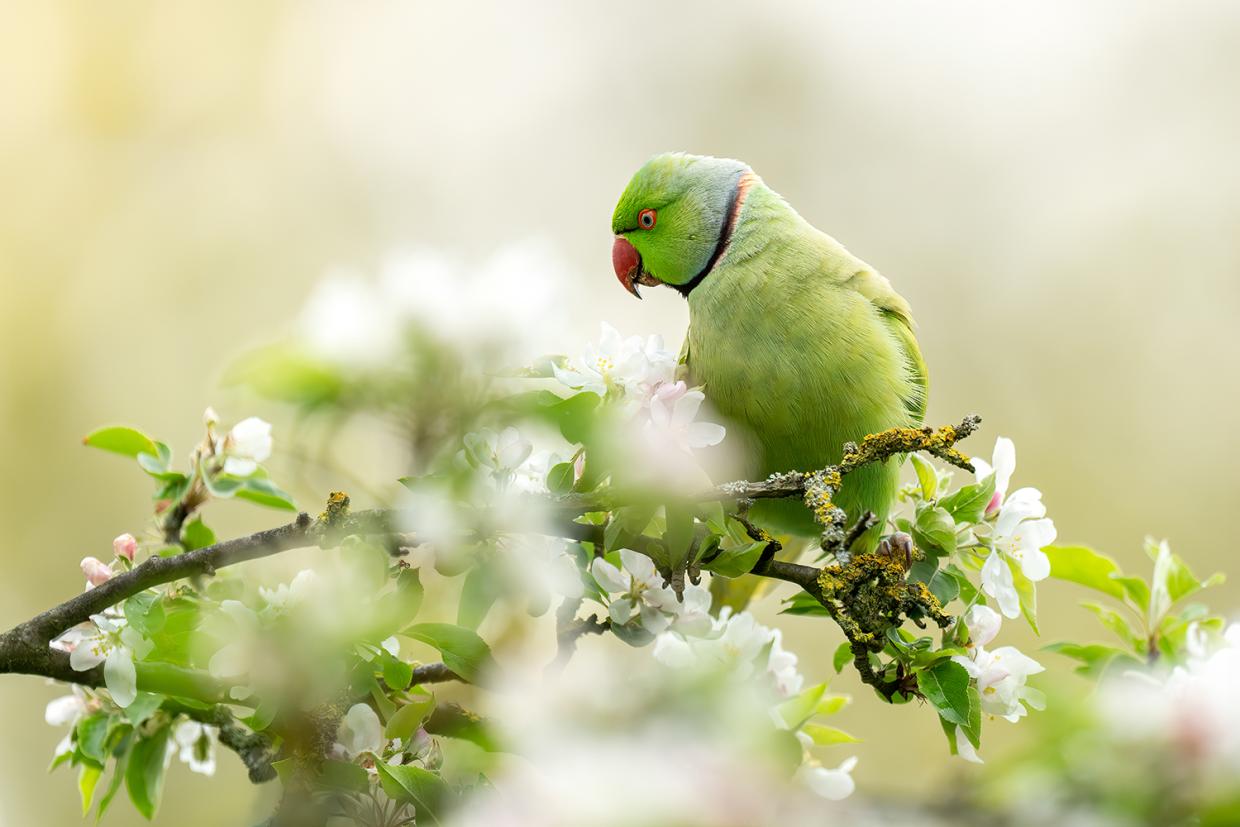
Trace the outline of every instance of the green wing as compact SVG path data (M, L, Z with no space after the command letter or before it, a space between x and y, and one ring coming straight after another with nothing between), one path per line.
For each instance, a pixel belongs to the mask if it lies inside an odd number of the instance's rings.
M915 424L919 425L924 422L928 399L929 383L927 367L907 317L891 310L880 308L883 320L901 345L909 367L909 375L916 392L903 399L906 408Z
M910 378L915 391L903 400L906 408L916 424L921 424L924 420L927 405L929 388L928 371L913 329L914 323L910 307L905 299L894 290L888 279L872 269L864 267L852 274L844 283L870 300L878 309L884 322L901 346L908 364Z

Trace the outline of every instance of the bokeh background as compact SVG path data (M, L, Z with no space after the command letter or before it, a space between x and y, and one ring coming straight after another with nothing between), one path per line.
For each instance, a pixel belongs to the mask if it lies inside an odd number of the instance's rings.
M1200 571L1236 569L1228 522L1238 495L1240 290L1240 5L1224 0L1176 4L1130 2L836 2L597 4L562 3L5 3L0 11L0 183L0 524L3 528L0 624L6 627L80 588L79 558L105 554L113 535L144 528L149 484L122 461L82 449L79 438L99 423L132 422L185 450L199 438L201 410L213 403L229 422L255 412L276 423L277 460L286 411L223 385L222 372L237 354L294 330L311 289L333 267L373 268L396 248L428 248L477 264L505 246L535 239L562 280L540 300L564 351L595 335L599 320L679 341L688 315L672 291L650 291L640 305L619 290L609 264L611 206L630 175L649 155L671 148L743 158L807 217L887 274L915 308L932 379L930 421L947 423L976 410L987 422L971 449L985 456L998 433L1017 440L1019 483L1040 486L1063 539L1089 542L1144 572L1143 536L1166 536ZM42 771L60 734L42 723L42 706L58 692L33 677L0 680L0 826L78 822L74 780ZM865 738L857 777L863 793L925 790L974 769L948 760L934 716L912 707L886 708L862 693L839 723ZM227 753L214 781L173 770L159 820L171 824L239 824L261 812L260 797ZM1072 586L1042 587L1043 643L1092 628ZM401 469L379 441L363 431L338 448L356 473L381 490ZM816 621L791 619L785 639L811 678L828 675L831 649ZM282 517L224 503L215 522L226 532L260 527ZM310 502L349 480L323 472L293 493ZM998 721L987 728L988 754L1000 755L1019 730ZM1226 585L1209 598L1223 611L1240 607L1240 586ZM1067 663L1045 653L1051 681L1074 682ZM107 816L116 826L139 821L126 804Z

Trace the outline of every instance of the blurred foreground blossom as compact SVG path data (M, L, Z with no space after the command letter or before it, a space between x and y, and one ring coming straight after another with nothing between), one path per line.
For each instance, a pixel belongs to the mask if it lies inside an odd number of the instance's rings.
M587 649L557 679L520 682L498 702L512 714L496 714L510 742L522 745L522 758L505 762L490 773L491 788L479 788L448 823L454 827L734 827L774 823L796 827L832 823L818 795L839 799L851 792L851 759L834 771L808 766L802 776L786 765L788 734L772 724L770 705L774 696L759 682L721 680L717 664L705 663L689 668L629 669L612 658Z
M298 326L301 338L315 355L335 362L362 368L383 368L398 356L412 335L428 336L460 348L487 348L504 343L520 343L529 348L546 345L556 329L562 303L556 299L570 282L557 250L541 240L525 240L499 249L479 266L467 267L436 251L427 249L397 250L383 259L374 278L352 269L333 269L317 286L304 306Z
M1229 626L1212 649L1197 628L1190 633L1190 654L1186 663L1161 676L1131 670L1103 682L1097 698L1098 710L1112 737L1120 742L1144 744L1163 751L1168 761L1176 763L1202 781L1234 783L1240 771L1240 707L1235 700L1240 681L1240 623Z

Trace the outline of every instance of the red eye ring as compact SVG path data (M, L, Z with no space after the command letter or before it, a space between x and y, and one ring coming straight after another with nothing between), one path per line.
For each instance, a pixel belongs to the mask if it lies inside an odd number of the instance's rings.
M657 219L657 212L653 209L642 209L638 215L638 224L643 229L651 229L656 225Z

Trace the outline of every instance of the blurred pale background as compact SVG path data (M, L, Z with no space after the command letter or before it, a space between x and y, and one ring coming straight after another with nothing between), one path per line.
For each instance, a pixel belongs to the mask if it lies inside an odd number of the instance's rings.
M78 559L106 552L114 534L143 528L149 486L126 463L81 449L79 438L98 423L134 422L185 450L197 437L201 409L214 403L230 421L257 412L281 425L288 413L220 387L219 374L233 355L290 329L312 285L333 265L371 267L393 248L424 245L476 262L503 244L537 236L556 251L575 281L555 302L569 318L562 349L596 333L598 319L679 341L687 318L684 303L671 291L651 291L640 305L619 290L609 264L611 206L633 170L652 153L672 148L744 158L808 217L886 273L914 305L932 375L931 422L947 422L977 410L987 422L972 451L988 454L995 434L1013 436L1019 448L1018 482L1041 486L1064 539L1090 542L1140 569L1143 535L1167 536L1200 569L1234 569L1227 519L1240 492L1234 410L1240 399L1240 163L1240 6L1227 0L1186 4L1040 2L764 3L748 10L718 3L592 4L568 1L532 4L325 3L5 3L0 31L0 176L6 196L0 204L0 523L4 528L0 623L6 627L79 588ZM33 678L0 679L0 825L77 823L74 779L42 770L60 733L42 724L42 706L56 691ZM944 761L940 730L924 709L887 709L863 694L840 723L865 738L858 775L862 792L926 786L963 767ZM214 782L174 769L159 820L168 824L241 824L258 812L257 794L226 753ZM1045 641L1076 630L1086 619L1072 587L1042 587ZM794 620L787 641L812 679L830 671L817 623ZM280 519L225 503L220 528L234 532ZM356 469L380 486L398 471L371 450ZM1229 584L1210 598L1219 609L1234 609L1240 589ZM1000 721L987 732L995 756L1014 730ZM108 815L113 825L138 822L127 803ZM295 491L305 501L344 481L323 478L321 489ZM1068 665L1047 653L1042 660L1064 676Z

